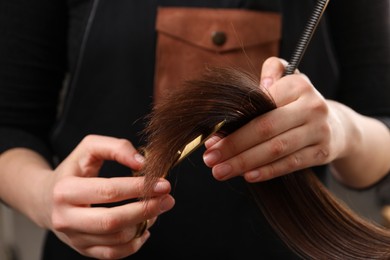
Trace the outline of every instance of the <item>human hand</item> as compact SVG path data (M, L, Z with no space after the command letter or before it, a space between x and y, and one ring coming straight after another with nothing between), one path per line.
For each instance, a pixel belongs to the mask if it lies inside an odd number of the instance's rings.
M148 203L140 201L113 207L91 207L91 205L110 203L139 198L143 190L143 177L130 177L100 178L96 176L105 160L114 160L134 170L139 170L142 166L142 156L138 154L135 148L127 140L93 135L86 137L75 149L55 170L52 179L46 183L48 192L45 197L49 210L46 215L48 216L46 225L64 242L83 255L101 259L118 259L132 254L138 251L150 235L148 230L136 238L137 229L142 222L148 220L148 228L153 224L158 215L172 208L174 204L173 198L169 195L170 185L168 181L162 179L158 182Z
M205 144L207 149L204 155L204 160L207 166L212 167L213 176L219 180L224 180L241 175L249 182L255 182L264 181L308 167L327 163L342 155L342 152L345 148L345 129L331 102L324 99L305 75L298 73L282 77L287 63L280 59L274 57L267 60L263 65L261 76L261 88L270 94L278 108L256 118L241 128L222 139L217 136L212 137Z

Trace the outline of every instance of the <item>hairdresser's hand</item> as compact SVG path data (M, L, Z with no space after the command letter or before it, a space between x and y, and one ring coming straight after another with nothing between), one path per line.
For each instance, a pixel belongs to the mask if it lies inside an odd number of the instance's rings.
M83 255L100 259L117 259L133 254L143 245L150 235L148 230L139 237L135 237L139 224L148 219L148 228L152 225L158 215L172 208L174 204L173 198L169 194L171 184L162 178L156 187L149 203L135 202L113 207L100 206L92 207L90 205L117 202L130 199L140 198L143 188L143 177L100 178L96 176L105 160L112 160L138 171L142 166L142 156L137 153L136 149L126 140L100 136L87 136L78 146L55 170L54 176L47 186L49 191L46 195L47 204L49 208L48 217L46 226L50 228L60 239Z
M207 150L204 155L204 161L212 170L214 177L219 180L225 180L242 174L248 182L256 182L270 179L308 167L327 163L340 156L345 144L346 135L343 123L333 110L330 101L325 100L313 86L310 81L305 75L298 73L282 77L287 62L277 58L270 58L263 65L261 76L261 87L270 93L278 108L260 116L228 136L222 139L214 137L205 142Z

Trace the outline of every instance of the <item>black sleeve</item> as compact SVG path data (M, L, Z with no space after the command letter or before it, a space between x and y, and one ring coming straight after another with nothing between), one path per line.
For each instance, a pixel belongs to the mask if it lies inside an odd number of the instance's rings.
M363 0L356 0L352 1L330 1L330 17L332 33L334 35L335 49L339 60L340 68L340 90L338 94L338 100L361 113L378 119L384 123L390 130L390 19L390 1L386 0L367 1ZM390 176L389 174L380 181L375 186L380 204L387 204L390 200L389 192L390 184Z
M360 113L377 118L390 127L390 24L389 20L390 14L390 1L386 0L367 1L363 0L356 0L352 1L330 1L329 8L331 30L334 40L336 54L339 60L340 68L340 84L337 99L341 102L351 107Z
M48 141L51 128L55 120L59 93L62 86L66 68L66 28L67 24L66 7L66 2L58 0L39 0L35 1L27 0L0 0L0 153L12 147L26 147L36 150L49 158L49 150Z

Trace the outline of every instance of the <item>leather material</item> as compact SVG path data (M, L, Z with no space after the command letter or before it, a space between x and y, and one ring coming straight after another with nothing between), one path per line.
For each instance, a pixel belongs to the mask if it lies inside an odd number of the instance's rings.
M232 66L242 68L258 74L265 59L269 57L278 55L281 35L281 14L274 12L263 12L247 10L233 9L189 8L159 7L157 15L156 29L158 34L156 54L155 85L155 98L157 99L166 92L181 85L183 81L194 77L208 66ZM219 34L223 38L215 38L215 33ZM216 41L222 39L221 43Z

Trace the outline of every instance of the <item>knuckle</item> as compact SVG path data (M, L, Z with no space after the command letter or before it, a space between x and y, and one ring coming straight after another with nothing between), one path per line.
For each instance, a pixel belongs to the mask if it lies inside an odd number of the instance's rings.
M117 139L115 145L115 149L112 150L112 156L116 161L120 161L123 156L123 151L127 152L126 153L132 148L131 144L128 140L124 139Z
M268 67L280 69L284 69L284 66L282 60L276 57L271 57L267 59L266 59L263 64L263 68L268 68Z
M111 247L107 247L102 253L102 259L118 259L122 257L122 255L120 255L118 251Z
M56 204L60 204L66 201L66 189L65 189L62 187L64 186L59 183L58 183L53 187L52 198L54 203Z
M295 74L290 76L293 77L294 77L294 81L292 81L292 83L291 87L298 91L298 92L307 94L309 93L313 93L314 87L308 79L305 74L299 73L301 74Z
M297 79L297 83L305 90L311 90L313 89L313 85L311 83L308 79L306 75L302 73L301 73L297 75L296 74Z
M287 158L287 165L289 170L294 170L300 168L302 165L302 158L296 153L295 153L291 155Z
M230 154L235 154L235 151L237 151L237 144L230 138L224 138L223 141L225 143L225 147L228 149Z
M253 121L254 127L253 125L256 136L267 138L271 136L273 136L272 135L274 128L274 121L266 117L261 117L254 120Z
M101 257L98 259L108 259L106 260L115 259L122 259L126 257L127 256L132 255L138 251L140 247L138 243L131 242L127 242L129 243L126 243L126 248L123 248L123 246L117 247L106 247L101 253Z
M277 173L275 165L272 162L271 165L270 163L266 169L264 169L264 174L266 179L269 180L275 178L277 175Z
M97 135L91 134L89 134L85 136L84 137L81 142L81 143L86 144L84 143L89 143L95 140L96 136Z
M103 232L110 232L117 229L118 228L120 223L118 219L113 216L113 215L107 213L101 217L100 223L100 227Z
M127 252L126 254L128 255L132 255L137 252L140 248L141 245L138 243L139 244L135 243L130 243L128 247L126 248Z
M319 131L321 135L324 140L328 140L330 138L331 132L331 126L327 123L324 122L324 123L319 126Z
M329 147L325 146L319 146L316 150L315 148L314 157L315 161L320 162L318 163L323 163L327 162L330 156L330 151Z
M327 115L329 111L328 110L328 106L327 106L325 101L321 99L317 98L319 99L313 99L310 105L309 109L314 112L321 115Z
M118 232L115 236L115 241L119 244L125 244L132 240L135 232L130 232L127 228L126 230Z
M118 149L123 150L121 149L127 150L130 146L131 148L131 144L129 140L122 138L120 139L118 139L117 142Z
M60 215L62 214L58 214L55 212L53 212L51 216L51 220L52 228L57 231L63 232L67 230L68 230L69 226L62 216Z
M118 189L117 189L109 182L105 182L105 183L99 186L96 192L102 198L107 201L111 201L114 200L120 196Z
M270 154L274 157L278 157L282 155L286 150L286 145L287 147L286 141L283 140L278 138L276 138L270 141L270 145L269 150L270 148Z
M237 155L235 159L237 167L240 172L244 172L244 171L248 170L247 161L242 154L238 154L240 155Z

